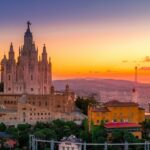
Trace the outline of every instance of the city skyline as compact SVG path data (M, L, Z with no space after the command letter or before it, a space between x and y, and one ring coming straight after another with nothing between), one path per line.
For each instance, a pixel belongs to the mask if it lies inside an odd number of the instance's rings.
M134 67L139 66L139 81L149 83L150 81L150 38L150 32L149 28L150 24L149 18L150 14L149 5L150 7L150 2L144 1L129 1L121 2L117 0L113 1L97 1L93 2L89 1L60 1L54 2L45 0L44 2L37 0L36 2L27 0L28 1L21 1L16 0L12 2L7 0L2 0L0 7L0 32L2 36L0 36L0 58L2 58L5 52L7 54L11 42L13 42L15 53L18 54L20 45L23 41L22 34L23 36L26 26L26 21L30 20L32 24L31 27L32 32L40 53L42 50L43 44L46 44L48 55L52 57L53 71L53 79L78 78L106 78L130 80L134 80Z

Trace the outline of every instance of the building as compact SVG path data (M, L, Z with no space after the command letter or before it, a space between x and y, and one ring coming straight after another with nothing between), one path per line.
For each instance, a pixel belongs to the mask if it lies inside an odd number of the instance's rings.
M122 102L114 100L98 105L90 105L88 108L88 118L89 130L91 130L91 125L93 122L93 125L101 125L99 124L103 121L110 124L114 123L113 125L116 123L120 123L120 125L124 126L125 129L127 123L130 127L130 123L132 123L136 126L134 128L136 129L138 125L139 128L139 123L144 121L145 119L145 110L138 105L137 103L133 102ZM142 130L138 130L140 133L134 135L141 137L141 131ZM133 129L133 126L132 127Z
M43 47L42 57L38 59L38 50L35 46L33 39L32 33L30 30L30 22L27 22L27 29L24 36L24 42L23 46L19 50L19 54L17 62L15 59L15 54L12 43L11 45L7 59L5 55L1 62L1 81L4 86L4 91L0 95L0 122L3 122L8 125L16 125L20 123L26 123L35 124L37 121L46 122L56 119L61 119L73 121L80 121L83 117L79 115L76 115L75 110L75 99L76 97L74 92L70 90L69 85L66 86L64 91L56 91L52 84L51 61L47 62L47 54L45 44Z
M80 143L82 142L81 139L77 139L74 135L72 135L68 137L65 137L62 139L60 144L59 145L59 150L81 150L82 149L82 145Z
M48 94L50 93L50 89L52 85L52 81L51 64L50 57L48 63L47 56L46 47L44 44L42 53L39 57L38 49L35 44L32 33L30 30L30 22L28 22L27 25L27 29L24 35L24 44L19 49L19 55L17 61L15 59L15 53L13 48L13 44L11 43L9 52L8 57L7 59L5 54L4 57L1 62L1 81L4 85L4 93L7 94L21 94L25 93L30 94Z
M111 142L112 136L113 135L111 135L113 131L117 129L118 130L126 131L131 133L136 137L141 139L142 137L142 132L141 125L136 123L122 122L109 122L104 125L108 135L108 140L110 140Z

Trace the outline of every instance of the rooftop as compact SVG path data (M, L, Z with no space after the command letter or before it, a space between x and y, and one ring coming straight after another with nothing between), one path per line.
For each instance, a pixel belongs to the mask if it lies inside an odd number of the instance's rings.
M115 100L111 100L113 101L110 101L103 104L108 107L108 106L112 107L110 106L116 107L120 107L133 106L139 106L138 103L132 102L123 102Z
M137 127L141 127L141 125L135 123L123 122L110 122L105 124L105 128L117 128L115 129L120 128L130 128Z
M97 112L109 112L109 109L107 107L101 106L95 106L97 107L93 107L92 111Z
M76 136L72 135L68 136L70 137L62 137L64 138L60 141L63 142L67 142L78 143L82 142L82 140L77 138Z

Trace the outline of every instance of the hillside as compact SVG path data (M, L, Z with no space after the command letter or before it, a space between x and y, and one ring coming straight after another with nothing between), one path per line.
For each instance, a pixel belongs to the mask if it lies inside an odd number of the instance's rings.
M134 83L130 81L121 80L103 79L89 79L91 80L85 79L69 79L67 80L57 80L53 81L53 83L56 89L59 90L64 90L65 85L68 83L71 89L74 90L77 95L82 96L86 96L95 95L96 99L99 101L108 101L113 99L117 99L121 101L131 101L132 99L132 90ZM138 84L138 93L139 101L138 101L143 107L147 108L147 105L150 101L150 84Z

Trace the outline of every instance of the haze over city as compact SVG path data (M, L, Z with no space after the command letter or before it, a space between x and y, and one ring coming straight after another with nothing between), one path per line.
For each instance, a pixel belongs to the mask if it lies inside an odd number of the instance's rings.
M15 52L17 53L16 58L17 56L20 43L23 43L22 33L26 30L26 21L30 20L32 24L31 27L36 45L41 53L43 44L46 44L48 55L51 56L53 67L53 79L80 78L105 78L129 80L134 80L134 67L138 65L139 71L139 82L143 82L150 83L150 76L150 20L149 22L150 14L150 1L142 1L138 0L128 1L111 0L103 1L95 0L94 2L89 0L83 1L78 0L74 1L70 0L63 1L61 0L53 1L47 0L43 1L39 0L34 1L26 0L2 0L0 7L0 34L1 32L0 41L0 58L9 51L10 42L13 42Z

